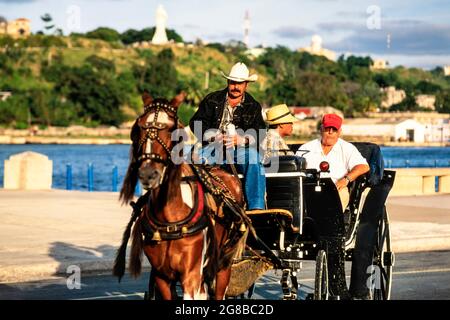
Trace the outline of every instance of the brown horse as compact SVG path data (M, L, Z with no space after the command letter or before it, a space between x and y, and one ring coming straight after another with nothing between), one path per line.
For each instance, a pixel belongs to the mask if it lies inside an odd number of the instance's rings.
M144 189L148 190L147 195L139 200L143 205L135 205L134 214L125 231L122 244L118 252L114 267L114 274L120 279L125 271L125 250L134 220L129 270L135 278L140 274L142 251L146 255L152 267L152 275L163 299L174 299L174 284L180 281L184 299L205 299L209 296L215 299L223 299L230 279L232 259L241 253L245 245L247 219L238 213L243 212L244 199L238 178L216 168L206 171L186 163L174 164L172 150L176 144L171 138L173 131L182 127L177 118L177 109L186 96L183 92L169 102L164 99L153 100L146 92L143 97L145 111L136 121L132 128L131 135L132 143L129 166L120 195L121 200L126 203L133 198L134 190L139 179ZM188 187L189 197L183 196L182 186Z

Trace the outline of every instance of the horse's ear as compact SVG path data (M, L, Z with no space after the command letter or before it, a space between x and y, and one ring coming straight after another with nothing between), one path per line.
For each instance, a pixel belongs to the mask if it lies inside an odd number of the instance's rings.
M184 100L186 98L187 94L186 92L182 91L179 94L173 98L170 103L174 108L178 108Z
M142 95L142 100L144 104L144 107L150 105L152 103L153 99L149 93L148 91L144 91L144 93Z

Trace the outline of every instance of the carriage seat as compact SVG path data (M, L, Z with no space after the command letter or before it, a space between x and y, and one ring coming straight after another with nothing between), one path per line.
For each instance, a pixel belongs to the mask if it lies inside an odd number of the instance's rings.
M268 209L282 209L286 210L292 214L292 218L293 230L300 230L301 216L302 216L301 209L302 194L301 193L301 181L299 173L305 170L306 166L306 162L304 158L296 156L285 155L287 156L271 157L265 165L266 175L266 192L267 196L266 200Z
M346 210L346 213L353 212L359 208L360 208L364 201L362 198L365 191L367 192L367 187L373 187L380 184L383 179L384 173L384 160L380 148L377 144L366 142L351 142L366 160L370 167L370 171L364 175L359 177L349 185L349 191L350 195L349 204Z
M269 232L273 232L274 228L284 231L285 229L289 232L298 232L298 229L292 226L293 215L290 211L282 209L278 209L256 210L246 211L246 213L250 218L254 227L259 231L267 230Z
M370 186L374 186L380 183L383 178L384 166L384 160L381 151L380 147L375 143L363 142L351 142L358 150L367 161L369 165L370 169L366 176L367 177L367 181Z

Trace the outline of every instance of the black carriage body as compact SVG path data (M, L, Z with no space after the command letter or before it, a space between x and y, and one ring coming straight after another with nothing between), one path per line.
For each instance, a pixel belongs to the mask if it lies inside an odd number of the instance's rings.
M349 204L344 213L336 186L330 178L320 178L320 174L314 170L306 169L306 159L295 156L285 156L271 159L271 165L266 166L267 210L258 214L249 214L260 241L251 237L247 240L249 247L264 253L279 268L297 273L301 267L300 260L314 260L325 255L330 276L340 280L334 283L336 292L339 286L346 286L345 282L344 259L353 261L352 272L352 282L366 284L366 268L373 263L382 267L386 265L392 267L394 259L390 247L388 219L385 207L385 202L395 178L395 171L384 170L383 160L379 146L372 143L353 143L370 164L370 172L351 183L349 187L350 195ZM366 201L362 205L362 193L370 186ZM390 288L386 292L382 298L389 298ZM387 241L388 249L382 246ZM271 253L267 254L269 248Z

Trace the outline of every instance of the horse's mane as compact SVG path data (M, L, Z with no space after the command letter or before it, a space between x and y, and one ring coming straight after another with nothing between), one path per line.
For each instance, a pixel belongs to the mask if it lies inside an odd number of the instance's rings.
M130 138L132 142L130 149L130 156L129 164L120 193L119 199L125 204L129 202L133 197L134 193L138 180L138 168L139 170L138 161L138 152L139 144L138 146L139 137L139 133L138 118L133 125L131 131Z

